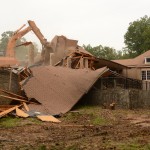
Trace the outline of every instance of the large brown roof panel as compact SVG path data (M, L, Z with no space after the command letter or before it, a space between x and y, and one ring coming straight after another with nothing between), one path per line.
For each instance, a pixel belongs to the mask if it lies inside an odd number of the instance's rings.
M34 98L40 102L41 104L42 102L41 108L37 105L31 105L31 109L36 109L36 111L46 111L46 113L57 114L64 113L70 110L79 100L85 93L87 93L90 88L101 75L108 70L106 67L94 71L83 69L72 69L61 67L45 66L41 66L39 67L35 67L31 68L33 75L23 86L23 88L25 92L29 98Z

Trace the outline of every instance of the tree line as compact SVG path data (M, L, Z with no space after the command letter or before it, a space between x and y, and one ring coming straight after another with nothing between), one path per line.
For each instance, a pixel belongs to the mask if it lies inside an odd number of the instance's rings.
M118 51L115 49L111 47L105 46L100 45L93 47L89 44L87 45L83 45L84 48L95 56L99 58L104 58L110 60L118 59L122 59L133 58L147 51L148 50L150 50L150 17L146 16L144 16L137 20L130 23L126 33L125 32L124 39L125 47Z

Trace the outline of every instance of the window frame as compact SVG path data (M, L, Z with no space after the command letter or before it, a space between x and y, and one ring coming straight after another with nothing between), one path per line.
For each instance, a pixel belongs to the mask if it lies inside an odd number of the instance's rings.
M150 60L150 57L145 57L145 62L144 60L145 64L150 64L150 61L148 63L147 59L149 59Z
M150 81L150 69L148 70L141 70L141 80L148 81Z

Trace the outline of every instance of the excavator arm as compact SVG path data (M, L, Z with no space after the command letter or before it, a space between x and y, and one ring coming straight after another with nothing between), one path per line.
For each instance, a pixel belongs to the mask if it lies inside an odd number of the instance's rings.
M14 31L14 34L10 39L8 42L7 48L6 51L6 57L11 57L15 58L15 53L14 48L16 44L16 41L32 30L31 27L26 27L28 28L23 29L25 30L19 31L23 28L18 29L15 33Z
M34 33L38 38L40 40L41 44L46 46L47 42L47 38L46 40L45 38L38 27L36 25L34 21L29 20L28 23Z
M54 51L53 50L53 49L50 42L47 42L47 38L46 40L45 38L38 27L36 25L34 21L29 20L28 22L29 26L27 28L23 29L25 25L24 25L15 32L14 33L14 34L10 39L7 46L6 53L6 57L11 57L15 58L15 53L14 49L16 45L16 41L22 37L26 34L31 31L33 31L36 36L37 36L40 41L40 42L42 45L42 50L41 57L44 62L44 64L48 64L49 62L49 53Z

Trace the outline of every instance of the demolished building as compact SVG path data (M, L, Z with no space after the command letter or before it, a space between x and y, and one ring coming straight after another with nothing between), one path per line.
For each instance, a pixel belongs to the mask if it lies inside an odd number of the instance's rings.
M111 96L103 98L104 96L100 94L103 93L107 96L108 89L121 88L136 89L141 90L142 86L140 80L131 79L121 75L124 70L129 69L129 67L119 63L100 58L97 58L91 54L79 45L77 40L68 39L67 37L63 36L55 36L49 43L48 41L49 48L45 48L42 50L40 58L33 63L35 64L27 67L8 67L9 73L9 77L7 85L12 85L12 74L18 76L18 81L14 80L17 82L19 91L18 93L10 90L13 88L3 88L2 92L1 97L14 101L19 102L14 106L10 107L9 105L0 107L0 117L15 110L17 114L19 108L25 106L25 104L28 104L28 110L26 107L26 111L31 110L34 112L39 112L43 114L48 114L55 115L67 112L73 108L82 98L83 101L85 96L88 101L94 102L96 98L96 104L100 104L103 105L103 103L107 102L107 104L114 102L120 105L125 105L125 108L129 108L129 99L125 97L126 98L122 100L119 96L113 96L113 92L111 92ZM42 38L42 43L46 41ZM29 116L29 114L24 114L24 116Z

